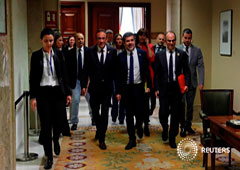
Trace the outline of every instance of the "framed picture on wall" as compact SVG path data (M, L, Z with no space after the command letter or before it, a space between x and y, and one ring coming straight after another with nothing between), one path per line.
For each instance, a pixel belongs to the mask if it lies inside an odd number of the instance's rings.
M233 55L232 54L232 10L228 10L220 12L220 55L229 56Z
M7 32L7 25L6 20L7 22L6 17L6 0L0 0L0 35L2 34L6 34Z

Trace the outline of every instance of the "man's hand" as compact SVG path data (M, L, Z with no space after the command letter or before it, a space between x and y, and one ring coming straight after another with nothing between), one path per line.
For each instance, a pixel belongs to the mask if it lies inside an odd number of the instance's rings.
M205 85L200 84L199 87L200 90L203 90L204 86Z
M82 95L85 96L86 94L86 88L83 88L82 91Z
M72 103L72 99L71 96L67 96L66 103L68 106Z
M184 93L188 91L188 86L185 86Z
M158 99L159 93L158 89L155 93L155 95Z
M150 88L147 88L145 92L148 93L150 93Z
M37 102L35 98L34 98L30 100L30 105L32 110L35 111L36 111L37 106Z
M121 100L121 96L122 95L118 94L116 96L117 101L120 101Z

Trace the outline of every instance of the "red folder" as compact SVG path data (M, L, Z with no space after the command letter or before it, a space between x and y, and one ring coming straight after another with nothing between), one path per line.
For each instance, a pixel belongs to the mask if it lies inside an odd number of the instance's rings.
M185 91L185 79L184 74L180 74L178 77L178 81L180 88L181 93L184 93Z

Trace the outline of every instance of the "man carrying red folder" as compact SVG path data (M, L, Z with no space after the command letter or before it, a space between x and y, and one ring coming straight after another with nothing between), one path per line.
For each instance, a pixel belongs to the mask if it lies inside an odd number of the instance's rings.
M169 135L169 144L171 148L176 148L176 136L178 135L179 125L179 121L181 113L181 103L182 95L178 81L178 76L184 73L185 81L185 91L188 89L190 73L187 60L188 58L187 54L183 51L175 48L176 42L176 36L174 32L170 31L166 33L166 41L167 49L156 54L155 59L155 78L154 76L155 84L155 93L159 98L160 103L159 118L163 129L162 136L163 141L167 140ZM169 132L168 129L168 118L171 113L170 126Z
M201 49L192 44L192 33L191 29L187 28L183 30L182 39L183 43L180 46L176 47L182 50L183 50L187 53L188 57L188 63L190 71L190 80L191 80L189 85L188 92L184 95L182 103L182 114L180 122L181 128L180 136L185 138L187 132L191 134L193 134L196 132L192 129L193 109L194 101L197 85L201 91L202 90L204 85L204 64ZM187 105L187 110L185 114L185 101ZM197 75L197 71L198 73L198 78Z

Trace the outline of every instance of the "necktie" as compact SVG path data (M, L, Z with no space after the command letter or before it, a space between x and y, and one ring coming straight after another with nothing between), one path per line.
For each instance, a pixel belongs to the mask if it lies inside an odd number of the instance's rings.
M78 78L80 78L80 72L82 69L82 58L81 49L79 49L78 56Z
M104 63L104 58L103 49L101 49L101 53L100 62L103 66Z
M186 46L186 51L188 54L188 48L190 47Z
M50 54L50 60L49 64L50 66L50 70L53 77L53 73L52 62L52 51Z
M169 82L173 82L173 62L172 55L172 51L170 51L170 55L169 64Z
M134 82L134 66L133 55L131 51L130 56L130 65L129 78L129 84L133 84Z

